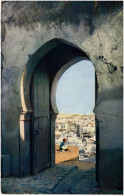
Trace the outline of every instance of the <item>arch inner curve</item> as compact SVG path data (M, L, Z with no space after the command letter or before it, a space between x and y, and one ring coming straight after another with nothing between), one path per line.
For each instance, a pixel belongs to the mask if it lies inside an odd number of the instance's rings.
M64 40L55 38L49 41L36 51L30 58L26 66L22 75L21 82L20 91L21 89L21 95L22 109L24 113L33 111L31 104L30 97L30 86L31 80L33 73L37 66L39 66L45 68L49 76L49 81L51 96L51 110L56 113L57 111L56 105L55 102L55 94L57 82L61 76L64 72L66 70L72 65L75 63L80 61L84 59L89 60L90 60L86 53L84 52L78 47L71 43Z

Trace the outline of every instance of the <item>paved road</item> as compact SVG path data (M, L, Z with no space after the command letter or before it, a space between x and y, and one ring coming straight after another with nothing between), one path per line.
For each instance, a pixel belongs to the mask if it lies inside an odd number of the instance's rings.
M98 188L95 179L95 173L94 169L93 169L86 171L78 169L76 166L65 166L57 165L55 166L47 169L35 176L31 176L22 178L18 178L12 177L2 178L1 183L1 187L2 193L11 194L122 194L122 190L108 190L104 189L104 190Z

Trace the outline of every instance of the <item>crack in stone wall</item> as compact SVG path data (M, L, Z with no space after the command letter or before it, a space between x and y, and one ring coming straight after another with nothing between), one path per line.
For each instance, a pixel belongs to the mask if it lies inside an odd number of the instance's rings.
M105 56L99 56L97 57L96 55L97 60L101 60L103 63L107 65L108 73L112 74L113 72L117 70L117 66L116 66L111 62L107 62L107 59L103 57Z

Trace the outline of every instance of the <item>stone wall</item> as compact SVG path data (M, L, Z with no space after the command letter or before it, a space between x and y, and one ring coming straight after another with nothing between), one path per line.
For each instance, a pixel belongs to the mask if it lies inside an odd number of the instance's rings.
M119 1L105 2L98 1L72 2L68 1L60 2L16 2L11 2L4 1L2 4L2 83L2 98L1 102L2 106L2 155L11 155L12 159L11 175L19 176L20 168L20 115L22 114L23 110L21 99L21 90L20 85L22 76L27 66L27 62L31 61L33 66L36 61L38 56L33 59L33 55L47 42L53 39L59 38L67 41L75 47L79 48L87 54L94 66L97 78L98 86L98 91L96 103L94 110L99 123L96 129L96 133L98 144L97 155L98 159L97 164L97 180L100 187L122 187L123 151L123 78L123 2ZM29 141L23 141L21 145L25 145L27 150L24 160L28 160L27 156L30 154L30 139L27 135L31 132L25 133L25 137L29 139ZM28 162L25 162L27 166L25 170L29 168ZM27 119L27 127L30 127L28 123L30 119ZM29 89L24 89L26 93ZM49 60L49 64L51 64L51 60ZM54 62L52 66L54 69Z
M68 146L73 145L71 146L75 145L79 147L79 160L85 160L85 159L89 161L95 161L96 149L96 141L95 122L95 116L94 114L86 115L66 115L59 114L57 117L56 121L55 138L55 143L60 145L60 144L63 140L63 138L66 138L67 140L66 142Z

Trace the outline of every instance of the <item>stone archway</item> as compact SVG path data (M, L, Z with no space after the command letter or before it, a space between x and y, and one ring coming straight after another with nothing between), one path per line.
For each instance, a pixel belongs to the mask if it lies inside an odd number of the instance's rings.
M30 96L30 89L31 79L34 72L37 66L44 68L45 66L49 79L49 99L51 93L52 85L56 75L60 71L62 67L70 64L83 58L90 60L87 54L76 46L64 40L60 39L53 39L46 43L33 54L26 65L22 76L20 89L21 91L22 108L22 112L20 115L20 126L19 149L19 171L20 177L26 176L31 174L35 172L32 172L32 168L34 164L34 158L33 151L31 147L33 142L35 143L34 139L31 135L32 130L31 119L34 112L31 105ZM102 89L99 88L96 105L95 104L94 112L97 116L96 123L96 133L97 131L96 138L96 180L98 181L98 185L104 187L110 187L121 186L120 184L122 177L121 170L122 172L122 150L115 147L118 146L118 139L114 146L110 144L110 139L112 136L115 140L115 134L111 129L111 124L108 120L108 116L103 116L107 113L101 111L101 107L105 109L105 111L113 107L112 103L110 101L106 96L106 90L101 92ZM55 121L57 113L55 112L53 107L54 103L50 101L49 108L50 135L50 146L49 144L50 164L51 166L55 164ZM110 181L112 174L114 177L115 173L120 176L115 182ZM96 77L96 87L100 86L101 82L103 82L102 78L98 77L98 82ZM117 161L115 159L119 160L117 165L115 162L113 165L113 160ZM104 173L105 168L110 172ZM113 167L109 168L112 163ZM114 126L114 131L117 129ZM96 95L97 93L97 87L96 89ZM104 97L106 97L106 103ZM108 129L111 132L107 132ZM107 91L109 96L109 91ZM103 97L100 99L101 95ZM120 169L118 172L118 167ZM36 173L38 172L37 168ZM115 118L116 116L111 118ZM118 120L116 117L116 121ZM119 121L121 122L121 118ZM119 146L121 145L119 142ZM95 65L96 68L96 62Z
M32 128L32 124L31 122L32 117L34 114L34 110L32 107L30 96L31 86L31 80L34 73L36 73L35 69L40 70L45 69L48 76L49 89L48 90L47 88L49 98L51 94L51 98L50 102L48 112L50 127L50 142L48 145L50 146L47 153L50 154L50 165L54 165L55 163L55 121L57 113L54 102L56 85L59 78L66 69L76 62L81 61L79 60L85 59L90 60L86 53L84 53L81 49L74 45L64 40L58 39L53 39L44 45L32 55L24 70L21 81L21 98L23 111L21 115L20 116L20 176L25 176L30 174L31 173L37 173L38 171L35 166L35 172L31 170L34 168L34 163L36 159L36 151L34 152L34 145L31 144L36 144L36 138L33 137L34 133L34 128ZM27 170L24 166L25 157L27 157ZM42 98L44 98L39 96L39 100L43 101ZM27 149L25 153L24 152L25 147ZM38 146L36 147L35 145L35 148L38 148ZM23 152L24 154L26 156L23 156Z
M94 2L74 2L64 3L62 7L60 3L35 3L3 2L2 7L3 36L2 43L2 90L1 105L2 109L1 130L1 145L2 155L6 155L11 158L9 166L11 173L8 175L19 177L31 174L31 150L30 146L31 142L30 132L31 128L30 123L33 109L30 103L30 88L31 78L38 63L45 63L49 74L50 94L51 92L51 86L58 71L66 64L81 56L85 57L89 56L94 65L98 80L98 96L95 108L95 112L99 121L99 136L97 141L99 141L99 155L97 163L98 167L97 177L99 186L104 187L123 188L123 110L123 61L122 34L123 15L122 2L102 2L98 3L94 10ZM51 133L54 133L54 119L56 114L53 112L53 108L50 103ZM54 158L50 162L54 164ZM38 7L39 12L34 8ZM28 14L31 13L32 17ZM63 56L65 58L59 58Z

